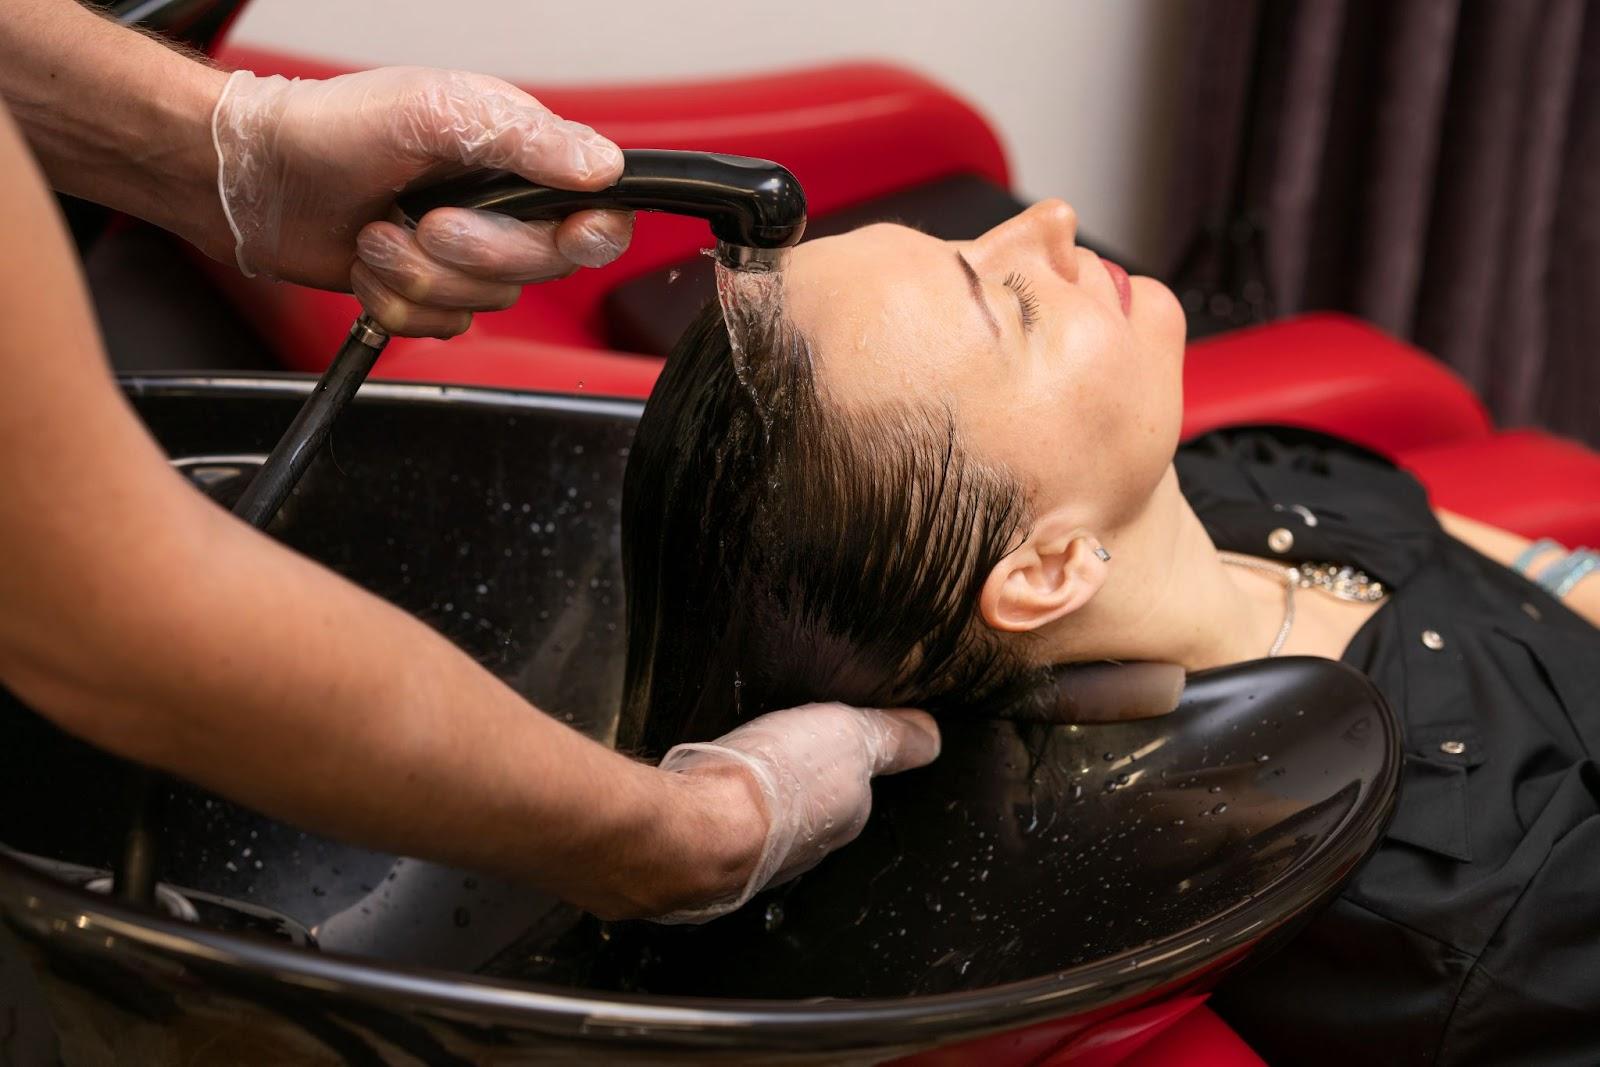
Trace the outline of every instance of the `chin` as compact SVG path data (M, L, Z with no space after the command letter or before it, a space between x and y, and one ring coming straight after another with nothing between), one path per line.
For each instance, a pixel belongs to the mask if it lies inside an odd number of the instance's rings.
M1170 289L1158 280L1145 276L1136 276L1131 279L1133 297L1132 314L1136 327L1158 342L1165 341L1175 345L1180 358L1186 335L1186 319L1180 301Z
M1170 425L1169 435L1174 452L1180 438L1183 412L1183 370L1185 355L1186 319L1180 302L1168 287L1153 278L1138 276L1133 278L1133 324L1148 359L1146 386L1163 401L1159 423L1164 429Z

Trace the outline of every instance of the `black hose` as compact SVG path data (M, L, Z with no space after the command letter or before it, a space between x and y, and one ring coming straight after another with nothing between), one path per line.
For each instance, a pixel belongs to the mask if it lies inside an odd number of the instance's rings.
M340 350L236 504L232 512L259 530L266 528L326 442L336 420L365 379L388 340L388 335L364 314L357 319ZM147 767L132 767L128 783L129 819L123 850L113 874L113 893L122 900L144 906L154 905L158 851L158 811L165 784L162 777Z

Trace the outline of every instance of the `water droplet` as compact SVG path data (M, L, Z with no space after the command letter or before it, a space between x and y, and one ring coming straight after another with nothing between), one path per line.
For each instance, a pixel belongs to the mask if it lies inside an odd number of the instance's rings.
M457 907L453 913L453 921L455 926L459 928L464 928L470 925L471 918L470 913L465 907Z
M1271 758L1269 754L1261 754L1256 757L1256 763L1267 763Z
M1218 804L1211 810L1211 814L1215 815L1219 815L1226 812L1228 805L1224 802Z
M1209 788L1208 792L1213 794L1217 794L1222 791L1222 787L1219 785L1214 785Z
M783 924L784 914L781 903L774 901L767 906L764 915L764 927L767 932L774 932Z
M1115 760L1116 757L1114 753L1110 752L1105 752L1102 757L1103 760L1109 762Z

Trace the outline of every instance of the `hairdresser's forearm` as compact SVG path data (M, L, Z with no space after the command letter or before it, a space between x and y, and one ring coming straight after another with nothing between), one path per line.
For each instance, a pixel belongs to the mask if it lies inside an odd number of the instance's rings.
M535 710L446 641L415 620L218 515L180 515L174 530L201 528L133 567L106 566L95 582L121 588L72 633L49 633L57 613L42 610L33 671L16 672L24 696L71 731L129 757L152 764L279 817L344 839L520 877L607 916L661 913L736 888L752 867L762 830L742 778L671 775L634 763Z
M108 376L88 300L53 205L4 107L0 107L0 233L26 254L0 257L0 569L0 683L59 725L101 747L151 763L308 828L403 852L513 873L587 906L614 913L668 908L737 887L759 844L761 814L739 799L740 780L686 779L635 765L541 714L423 624L232 519L176 476Z
M228 259L233 244L216 193L216 159L210 136L210 114L227 76L196 60L81 7L75 0L5 0L0 12L0 91L54 188L146 219L185 237L213 255Z

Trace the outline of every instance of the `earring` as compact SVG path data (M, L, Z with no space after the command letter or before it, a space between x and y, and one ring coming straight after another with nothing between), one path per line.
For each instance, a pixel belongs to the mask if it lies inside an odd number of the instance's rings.
M1094 550L1094 555L1103 562L1108 562L1111 558L1111 553L1104 546L1097 546Z

